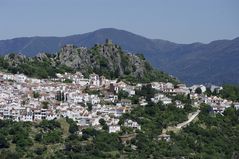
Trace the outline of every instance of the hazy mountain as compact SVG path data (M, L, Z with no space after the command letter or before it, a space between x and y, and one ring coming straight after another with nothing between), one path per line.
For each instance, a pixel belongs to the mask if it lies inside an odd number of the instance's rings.
M152 40L142 37L143 36L136 35L126 31L109 28L110 29L102 29L92 32L84 34L75 35L64 37L26 37L7 40L0 40L0 54L4 54L12 52L19 52L32 56L40 52L55 52L57 51L66 44L73 44L78 46L82 46L91 47L97 43L103 43L106 38L112 39L114 43L121 45L124 49L137 52L155 52L158 48Z
M143 53L148 60L156 67L177 77L181 80L189 84L196 83L211 83L216 84L231 83L235 83L239 84L239 38L232 40L222 40L214 41L208 44L197 43L189 44L178 44L168 41L156 39L150 39L125 31L111 28L107 28L88 33L64 37L39 37L19 38L8 40L0 40L0 54L4 54L12 52L19 52L29 56L33 56L40 52L47 52L51 53L59 51L65 44L73 44L77 46L82 46L91 47L97 43L103 43L106 38L112 39L114 43L121 45L123 49L136 53Z

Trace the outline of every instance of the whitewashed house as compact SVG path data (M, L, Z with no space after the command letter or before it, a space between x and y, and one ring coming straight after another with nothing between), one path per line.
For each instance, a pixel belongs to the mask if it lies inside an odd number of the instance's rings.
M239 102L235 103L234 104L234 108L235 106L236 110L239 110Z
M25 83L25 82L27 79L27 77L23 74L16 74L15 77L15 81L19 83Z
M141 126L136 122L131 120L126 120L124 123L125 128L126 127L129 127L135 129L141 130Z
M110 125L109 128L109 133L115 133L120 131L121 129L119 125Z

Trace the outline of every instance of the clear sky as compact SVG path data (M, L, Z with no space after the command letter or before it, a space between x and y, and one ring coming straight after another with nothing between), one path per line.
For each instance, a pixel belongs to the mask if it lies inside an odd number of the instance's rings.
M151 38L163 39L181 43L202 42L206 43L213 40L220 39L232 39L239 36L239 0L0 0L0 39L6 39L24 36L62 36L90 32L102 28L116 28L125 30Z

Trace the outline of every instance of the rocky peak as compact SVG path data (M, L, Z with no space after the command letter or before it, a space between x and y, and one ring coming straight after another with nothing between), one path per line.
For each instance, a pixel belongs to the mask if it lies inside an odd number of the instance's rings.
M8 54L4 56L4 59L6 62L7 60L10 66L14 66L22 63L28 59L26 56L20 53L16 54L14 53L10 53L12 54Z
M89 72L93 73L94 72L100 75L105 75L109 78L114 76L117 77L127 75L138 77L143 77L147 70L145 66L146 62L145 59L141 59L141 58L135 55L124 52L119 46L115 44L110 40L107 39L104 44L98 44L93 47L89 49L85 48L78 48L73 45L68 45L64 46L58 54L58 62L67 66L78 70L82 72L82 73Z
M38 53L36 56L36 58L42 61L45 59L49 58L48 57L46 53Z
M5 54L4 59L9 60L16 60L23 59L21 60L26 59L26 56L20 53L16 54L15 53L11 53L6 55Z

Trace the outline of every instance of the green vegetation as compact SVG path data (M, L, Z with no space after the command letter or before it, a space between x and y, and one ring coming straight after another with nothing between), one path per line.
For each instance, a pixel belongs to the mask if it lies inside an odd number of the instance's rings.
M195 93L200 94L202 94L202 91L200 87L198 87L197 89L196 87Z
M187 127L176 133L168 132L171 136L171 140L168 142L162 140L158 140L158 135L162 134L162 129L186 120L188 111L176 108L172 105L165 106L160 103L158 104L149 103L146 107L137 107L129 114L124 114L120 121L121 125L125 119L131 119L138 122L141 126L142 130L134 131L137 133L136 137L124 143L121 142L120 135L133 133L133 129L127 128L122 126L122 131L119 133L108 133L106 128L100 131L90 128L82 130L82 135L78 135L78 128L76 124L73 120L68 118L64 119L48 121L44 120L39 123L19 122L15 122L7 120L0 120L0 154L1 158L60 158L64 159L69 158L85 158L83 159L100 158L149 158L202 158L229 159L233 156L237 156L239 149L238 145L239 141L239 111L236 111L233 107L226 109L223 115L216 115L211 113L211 107L207 105L202 105L200 113L197 120L193 122ZM101 118L100 123L103 127L107 124ZM183 97L174 97L177 99Z
M43 101L42 104L42 108L44 109L48 109L49 102L47 101Z
M230 108L225 111L224 116L220 115L216 115L210 114L210 107L206 105L202 106L202 111L199 116L199 120L186 128L179 134L172 134L173 141L174 145L169 144L165 145L163 152L167 148L171 149L172 154L168 153L167 156L173 156L178 155L183 156L187 156L190 158L232 158L233 154L239 151L238 143L239 141L238 132L239 134L239 119L238 121L239 112L234 109L235 108Z
M147 101L151 101L151 97L152 99L156 93L157 93L155 89L152 88L151 84L146 84L148 85L143 85L141 89L142 90L136 90L136 94L137 96L141 96L145 98Z
M91 59L90 59L93 64L93 72L101 76L102 75L109 79L112 79L119 78L127 82L134 83L142 82L145 83L153 81L160 81L177 83L176 79L163 72L161 72L155 69L151 66L149 62L147 62L143 54L136 54L137 58L129 55L123 52L120 48L121 47L114 48L110 48L114 45L109 46L107 45L108 50L112 49L115 51L110 52L110 55L106 55L109 53L103 53L100 51L102 46L96 46L91 49L90 48ZM137 67L133 61L136 59L141 63ZM86 74L90 74L88 73L83 73Z
M84 93L88 93L90 95L100 95L100 90L96 89L91 89L87 86L84 90Z
M114 158L120 154L120 150L124 147L123 146L120 141L118 134L109 134L104 131L96 131L95 129L89 128L83 130L82 136L77 135L78 127L72 119L66 118L66 123L64 123L62 119L58 120L53 120L49 121L45 120L39 123L20 122L16 122L8 120L0 120L0 158L39 158L90 158ZM63 127L62 123L70 125ZM64 133L66 127L69 133ZM64 137L63 135L68 135Z
M157 141L157 135L161 134L162 127L169 125L175 124L175 121L185 120L184 118L186 117L183 112L174 108L173 110L171 106L167 107L163 107L158 105L152 109L152 105L144 108L139 108L135 110L130 114L124 116L124 118L132 118L138 121L142 126L143 131L138 133L137 137L135 139L128 143L128 145L133 145L137 146L137 150L128 149L128 157L131 158L181 158L181 157L188 158L208 158L223 159L227 158L229 159L238 154L239 150L238 144L239 140L238 134L239 132L239 111L237 111L233 108L229 108L225 110L224 116L211 114L211 110L210 106L206 105L202 105L201 112L197 121L192 123L181 131L177 133L169 132L171 136L171 142L161 141ZM151 109L154 111L149 111Z
M55 74L58 73L70 72L74 72L74 70L73 69L63 65L57 65L55 66L51 64L51 61L47 60L45 60L41 61L36 58L32 58L30 59L28 58L18 62L14 64L14 61L10 59L7 60L3 58L5 57L0 57L0 69L2 69L14 74L18 73L22 73L30 77L43 78L55 77ZM12 54L12 56L17 56L14 54Z
M224 85L223 88L224 89L220 91L220 95L221 97L235 101L239 101L239 86L237 85Z
M174 84L178 84L178 81L173 77L172 77L165 73L158 70L152 69L154 70L151 70L145 71L145 75L142 77L139 76L137 77L130 75L126 75L120 78L122 79L126 82L131 84L140 83L148 83L153 81L164 82L170 82Z
M135 106L132 111L121 116L119 123L122 127L121 132L108 134L109 127L104 119L98 120L103 130L96 130L91 127L82 130L82 135L79 135L79 128L74 120L67 118L63 118L56 120L36 122L32 123L28 122L16 122L8 120L0 120L0 158L6 159L9 158L54 158L65 159L69 158L76 159L81 158L85 159L114 158L131 158L135 159L156 158L203 158L214 159L235 158L239 152L238 142L239 144L239 111L232 107L225 110L223 115L211 113L212 108L207 105L201 105L201 111L198 117L187 127L177 132L166 132L172 137L169 142L158 139L163 129L171 126L175 126L179 123L186 121L189 113L194 112L196 108L192 107L190 97L179 95L174 96L166 95L173 99L173 104L165 105L160 102L156 104L150 101L157 92L150 84L142 85L142 90L136 90L136 95L129 97L127 92L120 90L118 94L120 100L126 98L131 100L133 104L138 104L143 97L149 103L145 106ZM140 60L143 60L144 66L144 74L133 75L137 69L134 65L132 66L128 55L119 50L121 62L120 67L114 65L112 70L109 71L110 61L99 53L98 45L91 49L91 58L98 66L90 68L86 71L87 75L91 71L110 78L119 78L131 83L157 81L171 82L176 83L176 80L164 73L153 69L142 55L138 55ZM38 60L36 58L28 59L21 59L20 63L4 60L1 56L0 61L0 68L13 73L19 72L34 77L43 78L54 77L57 72L61 73L74 71L72 69L61 65L52 66L50 59ZM239 86L225 85L223 90L218 94L222 97L232 100L239 100ZM124 127L123 123L128 119L135 121L141 126L141 130L135 130L131 128ZM123 135L128 135L133 133L136 137L124 142L121 141ZM64 92L57 92L56 98L59 102L65 100ZM95 90L86 88L85 93L101 95L100 90ZM175 103L176 100L180 100L184 105L184 109L176 108ZM86 102L87 111L92 111L92 104ZM43 101L41 106L46 109L50 103ZM40 98L39 92L33 92L33 98ZM15 54L9 54L10 59L15 58ZM202 93L200 88L197 93ZM123 70L123 76L119 73Z
M30 77L41 78L41 79L55 77L55 73L62 73L67 72L72 73L76 71L76 70L82 72L87 78L91 73L95 73L101 76L105 76L106 78L111 79L119 78L127 82L132 83L145 83L153 81L160 81L177 83L177 80L165 73L159 71L153 68L146 60L142 54L134 56L123 52L120 47L116 45L111 45L106 44L102 45L97 45L92 48L87 50L87 55L81 53L81 51L77 48L73 48L72 52L76 52L77 54L64 56L66 52L60 52L56 55L57 54L47 54L43 58L35 57L25 57L20 55L14 54L10 54L5 57L0 57L0 70L4 70L11 73L22 73ZM74 58L83 60L81 64L75 63ZM64 82L67 83L71 83L71 80L66 79ZM67 67L64 63L70 64L71 67ZM62 58L60 60L60 54Z
M35 98L39 98L40 96L39 92L33 91L33 97Z
M62 132L59 122L54 120L50 121L43 120L40 124L25 122L16 122L8 120L0 120L0 154L1 158L35 158L39 156L46 158L47 156L51 156L52 152L52 148L57 145L60 146L63 141L61 136ZM57 151L57 149L54 148L54 151Z
M124 98L128 98L129 94L129 93L123 90L119 90L118 93L118 99L120 100Z
M30 138L30 134L29 132L31 128L31 124L29 123L18 123L6 120L5 121L1 120L0 121L0 151L2 151L0 155L1 157L3 153L4 154L9 156L9 159L13 154L15 157L17 150L17 156L23 156L26 150L33 145L33 140L34 139ZM10 149L14 149L14 152L5 152L1 150L12 150Z
M93 106L91 102L90 104L88 101L87 106L87 110L90 111L91 111Z
M100 158L118 158L123 147L119 139L119 135L117 134L108 134L107 132L101 131L95 131L97 130L90 128L88 128L83 131L83 133L82 137L76 136L69 136L67 140L66 138L65 148L64 152L59 153L58 159L59 158L81 158L85 159Z
M207 94L205 95L212 96L210 95L218 96L223 97L221 98L228 99L234 101L239 101L239 85L232 85L226 84L228 85L223 85L223 89L218 92L219 91L214 90L214 92L211 92L211 91L208 87L205 93Z
M101 118L99 121L100 125L101 125L103 130L108 130L108 127L105 120Z
M66 120L69 125L69 131L68 129L69 133L74 134L78 133L76 132L79 131L78 127L76 123L76 122L69 118L66 118Z
M65 83L71 83L74 82L70 79L66 79L62 82Z
M130 114L125 114L123 115L121 120L124 119L131 119L138 122L142 127L142 130L148 133L149 136L156 136L160 134L161 134L163 128L165 128L168 126L173 126L179 123L187 120L187 113L185 110L174 107L176 106L170 105L166 106L160 103L156 104L149 102L148 106L142 107L138 107L133 110Z

